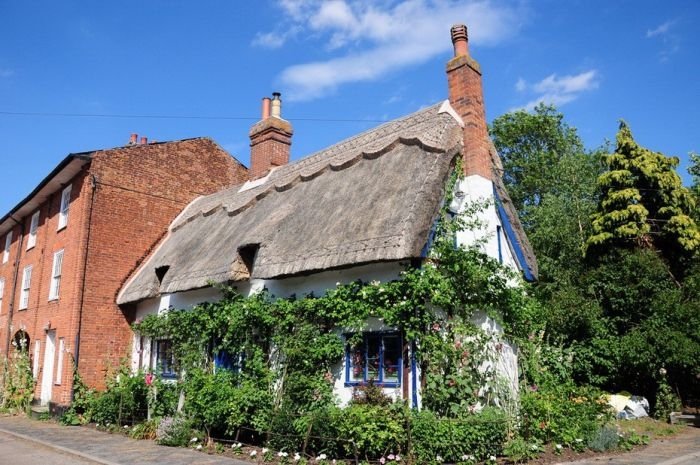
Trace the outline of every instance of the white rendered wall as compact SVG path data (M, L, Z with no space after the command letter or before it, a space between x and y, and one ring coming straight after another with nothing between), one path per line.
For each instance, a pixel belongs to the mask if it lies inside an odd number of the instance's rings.
M456 184L454 199L450 207L454 211L461 213L473 202L486 202L486 207L478 213L478 217L482 224L481 228L471 231L462 231L457 233L457 245L469 246L481 241L480 246L484 253L496 259L499 257L497 232L500 226L501 242L501 253L502 263L515 271L519 270L497 211L494 196L494 187L493 182L479 175L473 175L461 180Z

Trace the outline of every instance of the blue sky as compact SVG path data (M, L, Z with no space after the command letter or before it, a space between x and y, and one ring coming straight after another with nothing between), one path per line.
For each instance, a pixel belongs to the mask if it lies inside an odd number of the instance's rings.
M291 158L299 158L388 119L406 114L447 97L444 65L451 55L449 25L463 21L470 29L470 51L482 66L488 120L516 108L528 108L541 100L556 103L590 148L614 137L619 117L627 120L640 144L681 158L684 179L689 151L700 151L700 49L696 31L700 20L700 1L529 0L511 1L393 0L359 1L278 0L262 1L127 1L113 2L0 0L0 112L57 114L150 115L199 118L122 118L0 114L0 216L14 206L68 153L124 145L132 131L159 141L209 135L247 165L249 160L248 129L259 117L261 97L282 91L283 114L295 127Z

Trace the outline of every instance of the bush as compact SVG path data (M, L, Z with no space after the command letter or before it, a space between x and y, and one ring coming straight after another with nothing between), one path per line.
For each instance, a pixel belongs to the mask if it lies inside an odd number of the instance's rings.
M521 415L522 419L521 434L524 438L529 440L536 439L545 443L553 442L562 444L576 450L583 450L598 432L612 417L609 407L603 397L603 393L595 388L585 387L577 387L572 383L563 385L549 386L534 386L526 389L521 395Z
M682 408L680 399L673 391L665 379L662 379L660 383L656 396L656 401L654 411L654 418L658 420L670 421L670 414L673 412L679 412Z
M541 450L540 444L536 441L531 443L520 437L515 437L509 441L505 446L503 452L508 458L508 459L514 463L523 463L538 457Z
M134 426L129 432L129 436L134 439L147 439L151 440L156 439L157 433L158 424L158 420L149 420L143 423Z
M131 376L122 370L114 379L108 382L107 390L96 397L90 406L89 415L91 420L101 425L114 424L136 424L146 418L148 406L148 389L143 376L139 374Z
M487 407L477 414L468 414L456 419L446 419L440 418L430 411L413 412L411 419L411 437L414 455L418 463L427 464L436 463L436 457L440 456L445 462L459 462L464 455L472 455L479 459L484 459L492 455L501 454L507 431L507 420L503 411L493 407Z
M617 448L620 440L620 436L618 433L617 428L608 425L601 428L598 431L590 440L588 444L589 448L595 451L602 452L615 449Z
M191 421L181 416L177 416L175 417L164 417L158 424L156 431L156 440L158 444L167 446L180 447L188 445L194 434L192 427Z
M342 409L333 409L333 423L335 424L336 436L352 442L348 442L343 445L346 456L353 456L354 452L352 445L353 442L357 448L358 455L368 460L375 459L393 453L399 453L406 450L406 420L404 408L399 404L393 404L389 406L383 406L364 404L354 404Z

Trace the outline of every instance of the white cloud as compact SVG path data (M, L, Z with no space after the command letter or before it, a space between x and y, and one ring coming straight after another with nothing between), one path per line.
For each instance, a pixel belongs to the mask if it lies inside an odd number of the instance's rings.
M538 95L533 99L521 107L520 109L530 110L540 103L552 104L560 106L570 102L578 98L581 93L596 89L599 85L599 75L597 70L593 69L574 75L559 76L556 74L551 74L540 81L533 84L528 84L525 80L521 78L517 81L515 86L517 90L521 92L530 91Z
M663 23L654 29L647 30L646 37L651 38L656 36L663 35L667 34L675 21L670 20Z
M646 37L650 39L660 40L662 48L658 55L661 62L667 62L673 54L680 50L680 44L681 40L679 35L672 30L677 21L676 19L672 20L667 20L654 29L647 30Z
M282 71L281 80L288 98L295 100L310 100L331 93L340 85L352 82L373 80L400 69L418 64L450 50L449 27L457 21L469 21L470 42L489 45L498 43L517 32L522 16L512 7L486 0L466 3L458 0L383 0L371 1L349 0L280 0L279 5L286 16L286 21L275 31L259 34L253 44L278 48L291 38L303 35L323 40L330 57L325 60L293 65ZM290 27L299 28L292 34L286 34Z

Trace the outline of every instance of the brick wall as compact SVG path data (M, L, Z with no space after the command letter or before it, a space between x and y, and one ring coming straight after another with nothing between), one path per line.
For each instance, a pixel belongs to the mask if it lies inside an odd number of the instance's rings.
M128 310L122 311L115 303L118 290L147 254L164 235L170 223L190 201L200 195L212 193L228 186L244 182L247 178L247 170L217 145L206 138L171 143L142 145L96 153L89 173L97 178L90 234L90 241L85 278L85 289L80 340L80 372L88 384L100 388L104 387L105 374L120 363L120 358L127 356L131 337L129 325L132 321Z
M20 225L14 226L10 260L0 266L0 277L5 279L4 297L0 311L0 350L4 351L8 335L11 339L20 328L30 337L30 353L33 359L36 340L42 341L37 361L39 368L35 397L40 397L43 376L44 356L48 330L55 336L56 348L51 386L53 403L65 405L70 402L72 378L71 356L76 354L76 338L80 331L79 372L90 386L102 388L109 369L118 367L121 358L128 355L130 316L115 304L116 294L129 275L165 233L169 224L188 202L195 198L247 180L247 169L211 140L203 138L165 143L140 145L95 152L89 165L69 182L72 186L68 225L57 231L61 194L61 188L39 207L40 219L35 248L25 250L32 212L19 220L24 226L25 234L22 238ZM49 301L54 252L63 249L64 253L59 299ZM19 310L23 268L31 263L33 267L28 309ZM19 252L19 261L12 321L8 321L14 280L15 260ZM59 339L64 339L65 348L61 379L57 379ZM4 247L5 236L1 236L0 248Z

